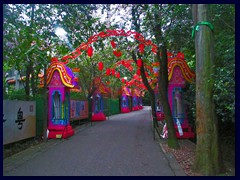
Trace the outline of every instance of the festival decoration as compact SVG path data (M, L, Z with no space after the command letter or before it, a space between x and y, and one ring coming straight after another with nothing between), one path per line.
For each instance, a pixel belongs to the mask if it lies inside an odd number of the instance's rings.
M108 30L100 32L90 37L86 43L83 43L72 52L69 54L63 57L62 59L66 65L67 62L68 64L68 60L71 59L75 59L79 56L81 55L81 51L84 51L88 49L89 45L99 40L99 38L104 38L114 36L126 36L124 37L132 36L141 44L142 44L140 49L143 51L143 45L146 46L150 46L152 47L152 51L155 55L157 51L157 45L156 45L150 40L145 40L145 38L140 33L133 31L130 30L125 32L124 30L112 30L108 29ZM111 44L113 48L116 48L115 43L113 40ZM120 53L117 53L117 56L121 57ZM88 50L91 51L92 47ZM90 52L90 58L92 54Z
M112 69L111 72L114 77L115 74L115 69Z
M93 49L92 46L90 46L87 51L88 56L91 57L92 57L93 53Z
M103 62L101 60L98 64L98 68L101 72L103 69Z
M114 50L113 53L116 57L120 57L122 54L123 53L119 50Z
M142 65L142 59L137 59L137 65L140 69Z
M137 75L139 75L140 77L141 73L140 69L137 69Z
M112 47L115 48L116 48L116 44L113 40L111 41L110 42Z
M143 54L144 52L144 48L145 48L144 44L139 44L139 50L140 54Z
M110 68L106 68L106 75L109 76L111 72L111 69Z
M115 76L117 77L115 78L120 78L120 72L116 72Z

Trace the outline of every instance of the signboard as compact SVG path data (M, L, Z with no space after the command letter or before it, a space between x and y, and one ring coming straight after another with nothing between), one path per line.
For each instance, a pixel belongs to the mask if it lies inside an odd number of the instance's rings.
M35 101L28 101L8 100L3 100L3 144L7 144L15 142L32 137L36 137L36 105Z

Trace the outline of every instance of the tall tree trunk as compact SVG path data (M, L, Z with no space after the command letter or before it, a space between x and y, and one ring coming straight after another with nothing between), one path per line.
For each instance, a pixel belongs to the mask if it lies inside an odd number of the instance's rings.
M168 99L168 66L167 51L162 34L161 29L161 24L157 23L153 29L153 32L157 42L158 48L157 59L160 65L158 82L159 86L159 97L161 102L163 106L165 118L167 126L168 132L168 146L171 148L175 149L179 149L179 145L176 136L176 131L175 129L172 115ZM161 22L156 14L154 16L156 22ZM161 46L161 47L158 46L162 45Z
M31 66L31 87L33 98L35 95L35 75L33 66Z
M155 96L154 90L151 87L147 79L145 72L144 64L144 62L140 68L141 76L144 84L148 91L150 95L151 107L151 111L153 119L153 127L155 131L155 127L158 127L157 119L156 114ZM132 57L135 63L137 64L137 58L133 51L132 53ZM138 54L138 58L141 58L140 54L139 56ZM154 137L155 139L155 136Z
M204 175L215 175L220 172L222 163L220 155L218 137L218 128L213 99L213 87L214 83L212 77L214 69L213 34L211 30L208 26L204 25L199 25L199 31L195 31L195 38L196 60L196 130L197 136L196 157L195 161L194 166L195 171L202 173ZM208 14L207 5L201 4L193 4L193 11L194 23L196 24L199 22L209 22L208 18Z
M168 130L168 146L171 148L175 149L179 149L180 147L177 140L176 135L176 130L174 126L173 118L168 99L168 67L167 50L165 46L161 46L161 48L158 48L158 53L157 57L158 61L160 64L159 74L160 78L158 78L159 90L159 97L161 102L163 106L165 118ZM162 54L162 56L159 55Z
M26 72L26 79L25 84L26 82L25 88L26 100L29 100L30 90L30 80L31 66L29 65L27 65Z

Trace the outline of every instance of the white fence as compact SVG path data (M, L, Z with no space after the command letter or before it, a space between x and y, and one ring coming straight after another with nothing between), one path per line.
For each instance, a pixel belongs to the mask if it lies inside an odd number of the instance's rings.
M36 137L36 102L34 101L28 101L8 100L3 100L3 145L15 142L32 137Z

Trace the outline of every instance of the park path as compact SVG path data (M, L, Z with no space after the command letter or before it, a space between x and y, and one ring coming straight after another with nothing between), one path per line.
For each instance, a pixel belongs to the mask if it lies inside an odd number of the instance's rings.
M153 136L150 118L150 107L144 107L144 110L110 116L108 120L101 122L97 122L92 126L76 132L75 135L66 140L60 140L58 139L50 140L53 145L47 147L39 146L25 152L22 152L15 157L11 157L4 160L3 176L8 176L172 176L176 175L171 167L158 142L153 140ZM15 167L11 167L11 161L15 163ZM36 148L43 149L37 151ZM25 158L25 162L21 160Z

